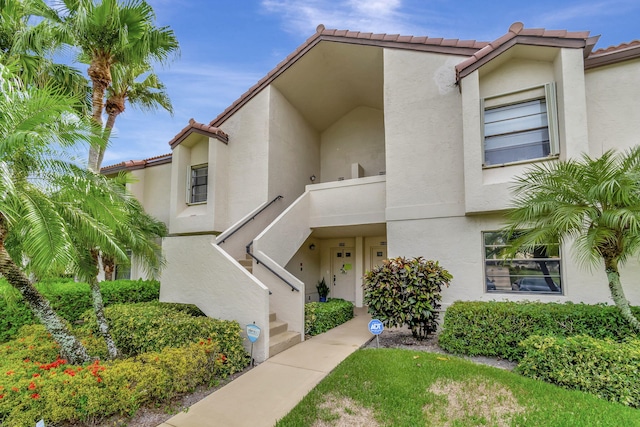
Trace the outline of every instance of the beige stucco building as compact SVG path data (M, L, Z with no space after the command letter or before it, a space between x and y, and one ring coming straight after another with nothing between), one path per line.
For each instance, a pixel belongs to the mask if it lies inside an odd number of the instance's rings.
M389 256L422 257L438 260L455 278L443 294L444 308L456 300L529 300L590 303L611 301L603 269L585 270L578 266L568 245L506 263L495 254L504 243L495 232L510 201L510 183L533 162L552 162L585 154L596 156L611 148L624 149L640 143L640 42L593 51L597 38L586 33L524 28L515 22L504 36L491 43L329 30L320 25L315 34L208 125L192 121L170 141L172 154L106 167L104 173L128 170L138 179L130 188L150 213L168 224L170 235L162 241L167 263L161 277L161 300L197 304L208 316L238 320L242 326L254 323L264 331L254 346L254 356L259 362L289 343L302 340L305 302L318 300L315 284L323 277L331 289L330 295L363 305L361 282L363 273ZM640 267L633 262L622 273L623 281L639 277ZM629 286L624 289L632 303L640 305L640 288ZM141 276L134 264L131 275Z

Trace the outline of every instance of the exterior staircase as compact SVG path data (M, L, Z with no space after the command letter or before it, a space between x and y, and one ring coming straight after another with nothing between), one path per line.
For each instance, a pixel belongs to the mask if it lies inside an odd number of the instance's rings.
M240 264L242 266L250 273L252 273L252 269L253 259L247 254L244 259L239 259L237 260Z
M301 342L301 334L297 332L288 331L288 323L278 320L275 313L271 312L269 315L269 337L270 335L269 344L269 357L272 357L277 354Z
M277 319L276 313L272 312L269 315L269 335L270 339L269 352L269 358L301 342L301 334L297 332L288 331L288 323ZM253 259L247 254L246 258L237 260L249 273L252 273L252 269Z

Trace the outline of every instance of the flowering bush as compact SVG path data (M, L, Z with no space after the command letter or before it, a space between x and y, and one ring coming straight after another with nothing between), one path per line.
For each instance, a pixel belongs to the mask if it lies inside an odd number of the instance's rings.
M3 427L34 425L42 417L48 424L63 421L85 421L99 419L113 414L132 415L139 406L152 401L156 402L165 400L180 393L188 392L198 385L212 383L223 370L226 358L214 340L206 339L178 348L168 348L160 352L150 352L128 359L105 362L96 361L84 366L73 366L57 356L46 360L29 358L17 359L28 351L42 355L56 353L50 338L39 336L40 345L33 345L29 339L20 338L3 346L0 365L0 421Z
M127 359L104 362L98 361L82 366L70 365L59 357L59 347L41 325L30 325L22 327L14 340L0 344L0 423L1 427L31 426L42 417L48 424L64 421L83 421L90 422L115 414L131 416L140 406L151 402L158 403L203 384L210 384L220 378L243 369L248 363L248 356L243 346L240 326L235 322L222 321L199 316L200 312L192 307L158 303L140 304L113 306L107 310L118 345L127 350ZM95 321L88 315L87 322L75 332L92 355L106 358L106 345L94 330Z

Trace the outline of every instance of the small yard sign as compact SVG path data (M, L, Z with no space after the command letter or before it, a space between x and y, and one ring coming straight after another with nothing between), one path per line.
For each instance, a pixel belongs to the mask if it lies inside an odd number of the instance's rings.
M257 325L253 324L249 324L248 326L247 324L246 330L247 336L251 343L252 343L256 342L260 335L261 330Z
M379 335L383 332L384 328L383 324L380 320L376 319L372 319L368 324L369 331L373 334L375 334L377 347L379 348Z
M251 362L252 366L255 366L255 362L253 356L253 345L258 339L260 335L261 330L255 323L253 324L248 324L246 327L246 332L247 336L251 343Z
M373 319L369 322L368 327L370 332L375 335L378 335L382 333L384 329L383 324L380 320L377 319Z

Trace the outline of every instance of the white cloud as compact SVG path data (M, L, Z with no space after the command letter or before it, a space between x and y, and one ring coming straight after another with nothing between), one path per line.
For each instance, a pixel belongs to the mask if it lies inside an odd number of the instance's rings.
M341 1L321 0L262 0L261 4L264 10L268 13L276 14L281 17L286 31L307 34L315 30L318 24L324 24L326 28L347 29L358 31L368 31L390 33L411 34L415 32L417 27L413 22L413 17L402 11L402 0L345 0Z
M619 16L631 11L640 9L640 4L635 0L606 0L598 2L581 2L563 7L560 5L551 12L540 15L536 20L540 26L548 27L551 25L559 26L563 28L570 26L576 22L611 16Z

